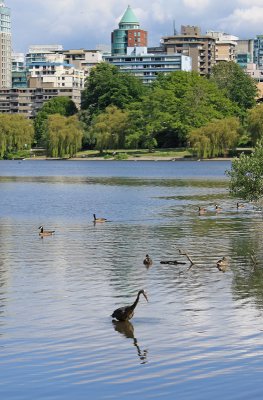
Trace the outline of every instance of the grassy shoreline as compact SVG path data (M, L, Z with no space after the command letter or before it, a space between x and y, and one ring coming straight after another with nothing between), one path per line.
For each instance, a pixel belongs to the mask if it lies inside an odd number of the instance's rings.
M137 149L125 150L108 150L101 153L96 150L91 150L81 151L77 153L75 157L70 157L66 156L62 158L52 158L45 155L43 151L39 152L36 150L38 149L29 151L27 157L24 153L22 157L18 154L12 159L23 160L53 160L86 161L134 161L195 161L199 160L198 158L192 155L191 151L182 147L177 149L156 149L150 152L146 149L142 149L136 150ZM210 161L219 160L229 160L234 158L232 157L215 157L217 158L204 159L199 159L201 160L212 160Z

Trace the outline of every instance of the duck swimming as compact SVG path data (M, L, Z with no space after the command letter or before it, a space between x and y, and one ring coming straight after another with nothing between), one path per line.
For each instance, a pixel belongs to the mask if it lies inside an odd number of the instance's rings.
M93 216L94 220L93 218L94 223L99 222L97 223L102 223L107 221L107 219L105 218L96 218L96 214L93 214Z
M207 209L203 207L199 207L198 211L199 213L199 215L204 215L207 211Z
M228 261L226 257L222 257L222 259L218 260L217 263L217 267L220 271L225 272L228 266Z
M43 226L41 226L37 229L40 229L39 236L43 237L46 236L50 236L54 234L55 233L54 229L53 231L50 231L44 230Z
M144 260L143 259L143 264L149 267L150 266L151 266L153 262L151 258L147 253L146 256Z

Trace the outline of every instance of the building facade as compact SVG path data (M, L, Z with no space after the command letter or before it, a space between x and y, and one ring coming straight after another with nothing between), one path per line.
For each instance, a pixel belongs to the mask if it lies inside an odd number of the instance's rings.
M166 36L162 38L162 44L165 53L169 54L174 53L179 53L192 58L192 70L197 72L201 75L208 75L211 73L211 69L216 61L216 39L211 36L206 35L202 35L199 27L193 26L181 26L181 34L178 35Z
M253 62L260 68L263 68L263 35L257 35L255 39L254 40L253 58Z
M11 13L9 8L5 6L4 0L0 0L0 89L5 88L12 88L12 59L11 55L12 51L11 22Z
M246 69L249 64L254 62L254 55L253 57L254 49L254 41L253 39L239 40L241 39L237 40L236 55L236 61L241 68Z
M148 41L147 36L147 32L141 29L140 30L140 25L133 11L129 5L119 23L119 28L114 30L111 35L111 53L114 57L114 55L126 55L128 47L147 47L147 43Z
M130 73L142 80L146 84L150 83L155 80L158 74L161 73L165 74L176 71L192 71L192 62L191 58L182 54L167 54L163 53L149 54L147 52L147 48L136 48L128 48L126 55L105 56L104 60L116 66L124 73Z
M75 104L80 106L81 100L81 93L79 89L59 88L14 88L10 89L0 89L0 113L4 113L21 114L28 118L34 118L44 103L51 99L55 97L64 96L69 97Z
M215 61L216 63L223 62L227 62L236 61L236 50L238 37L236 36L217 31L207 31L206 34L207 36L212 37L216 40L215 45Z

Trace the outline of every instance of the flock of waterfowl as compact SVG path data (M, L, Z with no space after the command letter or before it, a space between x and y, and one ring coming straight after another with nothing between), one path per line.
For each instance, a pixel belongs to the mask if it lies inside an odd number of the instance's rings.
M112 313L111 317L121 322L130 320L134 316L134 311L139 301L141 295L143 295L148 302L148 298L146 293L143 289L138 291L137 297L132 305L130 305L118 308ZM219 271L226 272L228 265L228 260L225 256L218 260L216 264ZM51 236L56 232L53 230L44 230L43 225L39 227L40 230L39 235L40 237ZM153 260L147 253L144 260L143 259L143 264L148 268L153 264ZM97 223L103 223L109 221L105 218L97 218L95 213L93 216L93 220L94 224ZM160 264L185 264L184 262L180 262L176 261L161 261ZM198 211L199 215L204 215L208 212L207 208L199 207ZM187 253L182 253L179 249L179 253L185 255L191 263L191 267L194 263ZM215 212L219 212L223 209L217 204L215 204L214 209ZM243 203L236 203L236 208L240 209L245 207Z
M199 207L198 211L199 213L199 215L205 215L207 212L215 210L214 211L217 213L221 211L222 211L222 207L221 207L217 204L215 204L213 209L211 210L208 209L204 207ZM237 210L242 209L246 206L242 203L237 202L236 204L236 208Z

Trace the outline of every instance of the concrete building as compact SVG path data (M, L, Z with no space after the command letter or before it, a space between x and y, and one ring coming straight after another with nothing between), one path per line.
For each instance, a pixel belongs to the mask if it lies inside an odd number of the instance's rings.
M25 64L25 58L24 53L12 53L12 88L28 88L27 71Z
M75 68L84 72L85 77L89 75L91 68L95 66L97 64L102 61L102 52L99 50L95 50L75 49L71 49L69 50L63 50L62 53L64 54L65 58L65 62L74 66Z
M166 36L162 38L162 45L164 49L165 53L169 54L174 53L179 53L183 55L188 56L192 58L192 70L197 72L201 75L209 75L212 67L216 61L216 39L211 36L206 35L202 35L199 27L195 26L181 26L181 34L178 35Z
M66 63L64 54L54 53L56 54L47 54L45 57L45 61L35 62L27 65L28 71L28 84L29 88L77 88L81 90L84 88L84 71L77 69L71 64Z
M11 25L11 13L9 8L5 6L4 0L0 0L0 88L11 88L12 84L12 60L11 56L12 48Z
M253 58L253 62L260 68L263 68L263 35L257 35L255 39L254 40Z
M248 64L253 63L254 43L254 39L240 40L241 39L237 40L236 55L236 61L240 67L246 69Z
M46 58L47 55L62 52L63 48L63 46L58 44L53 44L55 45L31 45L29 48L25 58L26 60L26 66L34 64L34 63L45 62Z
M126 55L128 47L147 47L147 32L141 29L140 30L140 25L133 11L129 5L119 23L119 28L114 30L111 35L111 53L114 57L114 55Z
M0 113L17 113L25 115L28 118L33 118L45 102L55 97L62 96L68 96L71 100L80 105L80 90L76 89L62 88L61 89L55 88L13 88L11 89L0 89Z
M217 31L208 31L207 30L206 35L215 39L215 62L217 63L222 61L226 62L235 61L236 59L236 50L238 37L236 36Z
M156 78L158 73L162 73L167 74L167 73L181 70L186 71L192 71L192 62L191 57L176 53L167 54L163 53L149 54L147 52L147 48L137 47L132 48L127 48L127 55L104 56L104 60L118 67L123 73L130 73L141 79L146 84L150 83Z

